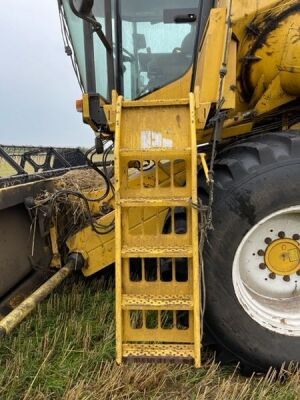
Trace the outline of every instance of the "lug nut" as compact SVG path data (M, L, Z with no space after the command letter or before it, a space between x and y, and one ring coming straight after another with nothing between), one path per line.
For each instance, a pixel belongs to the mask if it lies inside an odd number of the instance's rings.
M269 273L269 278L273 280L276 279L276 274L275 273L271 273L270 275Z
M259 256L264 256L265 253L264 252L261 248L257 253Z
M259 267L261 270L265 270L267 268L266 264L262 263L259 265Z
M283 280L286 282L290 282L290 277L291 276L287 275L283 277Z
M285 232L281 231L278 233L278 237L282 239L285 238Z
M266 238L265 241L266 244L268 245L272 243L272 239L270 238Z
M298 240L300 239L300 235L298 234L294 234L293 236L293 240L299 241Z

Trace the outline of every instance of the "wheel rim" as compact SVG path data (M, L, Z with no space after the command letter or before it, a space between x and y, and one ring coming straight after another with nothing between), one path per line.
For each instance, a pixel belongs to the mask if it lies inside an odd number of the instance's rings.
M237 299L247 314L255 321L269 330L283 335L300 337L300 205L281 210L266 217L257 224L245 235L236 252L233 264L233 283Z

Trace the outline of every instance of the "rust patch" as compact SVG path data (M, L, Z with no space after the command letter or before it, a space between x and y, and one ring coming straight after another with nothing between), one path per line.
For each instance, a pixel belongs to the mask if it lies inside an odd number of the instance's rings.
M9 301L9 306L12 308L14 308L21 304L21 303L25 300L26 296L22 294L18 294Z

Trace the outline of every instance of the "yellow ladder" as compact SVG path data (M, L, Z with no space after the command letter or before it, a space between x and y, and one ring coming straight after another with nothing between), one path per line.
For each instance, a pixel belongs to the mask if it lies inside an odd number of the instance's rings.
M196 367L201 367L201 326L199 249L198 248L198 213L192 203L197 203L197 157L194 95L190 94L190 98L174 101L142 101L128 102L119 97L117 103L115 141L115 170L116 202L115 214L116 270L116 344L117 364L127 359L151 361L176 361L180 362L193 361ZM132 184L130 178L132 165L140 166L140 178Z

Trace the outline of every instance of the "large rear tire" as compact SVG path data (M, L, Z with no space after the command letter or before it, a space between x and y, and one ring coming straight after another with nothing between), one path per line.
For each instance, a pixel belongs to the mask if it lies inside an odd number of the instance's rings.
M270 133L245 140L229 147L219 154L215 167L215 193L213 209L213 222L214 230L209 232L204 255L206 302L205 325L217 344L230 353L245 366L257 371L264 371L271 366L278 368L285 362L300 362L300 251L298 246L300 237L300 133ZM200 194L206 196L207 192L203 177L200 176Z

